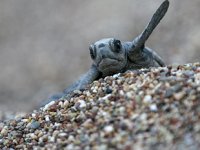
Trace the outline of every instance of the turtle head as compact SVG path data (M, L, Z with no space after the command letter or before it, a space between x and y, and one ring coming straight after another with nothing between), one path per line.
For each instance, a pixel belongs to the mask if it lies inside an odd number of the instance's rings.
M126 65L127 61L126 56L126 52L120 40L112 38L106 38L108 39L103 39L96 42L89 47L90 53L91 59L92 57L93 62L97 67L97 68L101 73L102 71L103 76L106 76L121 72Z

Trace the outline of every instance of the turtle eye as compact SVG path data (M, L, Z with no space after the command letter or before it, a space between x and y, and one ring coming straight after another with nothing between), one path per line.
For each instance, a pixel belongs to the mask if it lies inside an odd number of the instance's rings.
M95 49L93 45L90 45L89 47L90 55L92 59L95 59L96 55Z
M119 53L121 50L121 46L122 48L121 43L121 41L119 40L114 39L112 42L111 46L113 51Z

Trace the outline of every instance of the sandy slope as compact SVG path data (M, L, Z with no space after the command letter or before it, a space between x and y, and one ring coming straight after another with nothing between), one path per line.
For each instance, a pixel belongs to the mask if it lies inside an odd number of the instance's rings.
M129 71L123 74L119 74L95 81L84 91L74 91L74 96L70 99L62 99L56 102L51 102L41 109L17 118L0 124L0 148L33 149L31 148L40 149L44 148L51 149L69 149L73 150L84 149L124 149L128 150L133 149L186 149L197 150L200 145L200 63L190 64L160 68L143 69L134 71Z

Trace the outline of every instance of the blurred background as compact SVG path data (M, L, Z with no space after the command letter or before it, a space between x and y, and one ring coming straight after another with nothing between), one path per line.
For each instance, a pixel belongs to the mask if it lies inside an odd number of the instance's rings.
M0 99L0 111L29 111L40 102L54 93L61 91L78 78L82 74L88 70L92 62L89 55L88 46L92 43L102 38L111 37L115 37L124 41L130 41L142 31L156 10L163 0L103 0L99 1L89 0L32 0L1 0L0 3ZM155 31L151 36L146 45L155 50L161 55L167 64L178 63L182 64L187 63L200 61L200 0L173 0L167 14Z

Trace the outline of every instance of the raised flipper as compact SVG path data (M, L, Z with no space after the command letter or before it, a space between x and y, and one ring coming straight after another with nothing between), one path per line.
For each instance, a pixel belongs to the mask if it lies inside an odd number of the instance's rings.
M133 55L136 55L141 52L141 51L144 47L146 41L152 33L153 31L159 23L161 20L165 15L168 9L169 5L169 1L167 0L165 0L160 6L154 14L144 31L137 37L134 39L132 49L128 51L128 55L130 58L131 59L133 58L134 60L135 56Z

